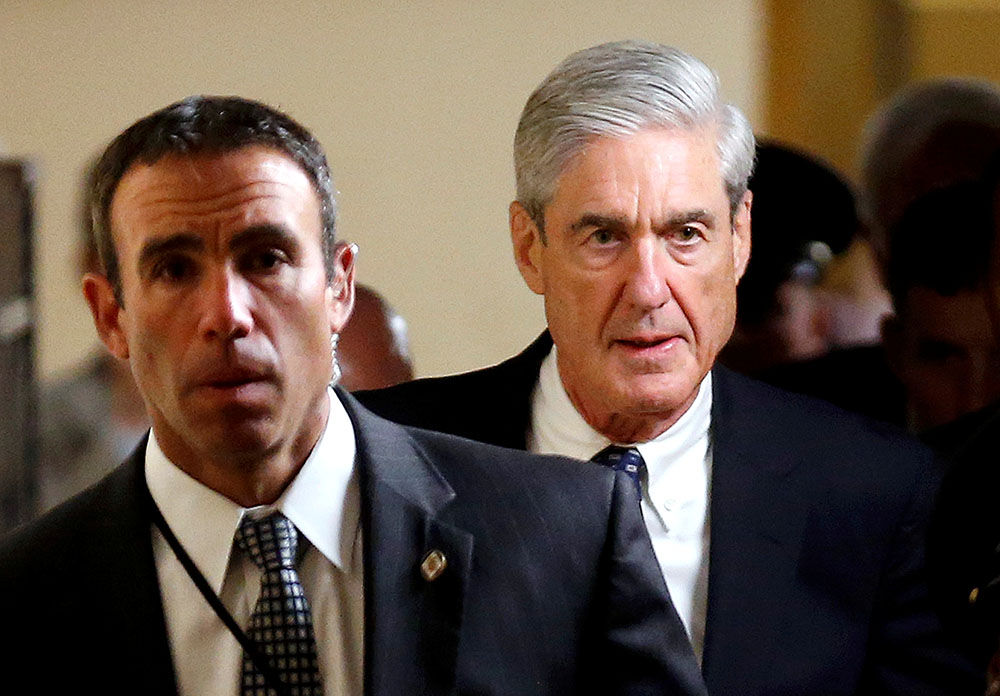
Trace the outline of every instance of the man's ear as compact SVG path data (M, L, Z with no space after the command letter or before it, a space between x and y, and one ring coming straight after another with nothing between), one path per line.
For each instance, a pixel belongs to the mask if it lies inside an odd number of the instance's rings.
M329 323L332 332L339 333L347 323L354 306L355 261L358 251L357 244L341 242L337 246L334 252L333 269L332 277L326 289L326 300Z
M751 248L751 220L752 192L747 191L738 206L733 217L732 229L733 237L732 243L733 255L733 262L736 282L738 283L745 271L750 258Z
M529 288L537 294L544 295L544 275L541 262L543 242L540 231L525 208L517 201L513 201L509 209L509 219L514 258L520 272Z
M96 330L101 340L115 357L125 360L129 358L129 351L126 333L121 324L121 314L123 310L115 297L114 290L106 277L97 273L88 273L83 277L82 286L83 294L91 310Z

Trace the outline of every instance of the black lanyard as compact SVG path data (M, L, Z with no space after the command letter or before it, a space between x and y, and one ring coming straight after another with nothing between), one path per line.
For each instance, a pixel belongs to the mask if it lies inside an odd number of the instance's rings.
M289 696L286 685L280 678L267 658L240 627L210 586L208 582L170 528L152 497L148 487L144 485L151 519L166 541L194 584L222 622L239 643L266 680L270 688L280 696Z

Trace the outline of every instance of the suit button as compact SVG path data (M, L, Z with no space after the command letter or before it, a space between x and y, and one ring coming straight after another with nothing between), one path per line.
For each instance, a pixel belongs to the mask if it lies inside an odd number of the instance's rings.
M977 601L979 592L979 587L973 588L968 597L968 601L970 605L974 605Z
M420 570L424 579L429 582L436 580L443 572L447 566L447 559L443 552L435 549L427 553L420 565Z

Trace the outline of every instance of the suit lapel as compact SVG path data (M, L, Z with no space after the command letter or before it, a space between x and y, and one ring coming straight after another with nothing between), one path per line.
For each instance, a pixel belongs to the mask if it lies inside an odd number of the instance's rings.
M799 459L795 451L771 435L774 425L764 403L747 393L748 381L719 367L713 371L712 444L713 461L710 512L711 529L707 624L702 670L710 693L754 692L753 684L766 682L769 666L758 661L755 656L773 653L769 646L780 640L787 586L794 584L805 518L805 502L790 481Z
M364 539L366 628L365 649L365 693L369 696L387 696L402 693L443 694L453 690L465 595L471 569L473 536L438 518L456 494L403 429L364 410L352 397L338 391L355 425L362 492L362 519ZM441 573L429 580L421 569L424 560L433 550L441 553L448 563Z

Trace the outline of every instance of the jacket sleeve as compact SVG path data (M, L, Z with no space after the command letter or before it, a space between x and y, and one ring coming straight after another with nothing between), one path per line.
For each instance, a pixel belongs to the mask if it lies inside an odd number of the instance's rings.
M593 693L679 695L704 695L706 691L699 667L682 623L672 603L651 545L634 492L634 484L622 473L617 473L612 494L607 543L603 561L602 588L598 613L602 630L593 672L594 683L602 686Z

